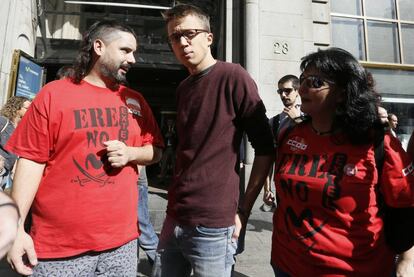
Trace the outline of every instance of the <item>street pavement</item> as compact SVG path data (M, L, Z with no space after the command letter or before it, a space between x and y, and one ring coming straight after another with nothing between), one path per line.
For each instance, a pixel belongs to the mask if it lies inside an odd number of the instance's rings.
M271 236L272 232L272 213L268 212L262 212L259 208L262 203L262 195L259 195L251 214L247 228L245 240L245 251L241 254L237 256L233 277L269 277L274 276L270 263ZM149 207L151 220L157 233L159 234L164 219L167 202L167 196L166 185L153 186L150 179L149 196ZM150 277L151 269L144 252L140 249L139 258L138 277ZM19 276L9 269L3 260L0 264L0 277L14 277Z

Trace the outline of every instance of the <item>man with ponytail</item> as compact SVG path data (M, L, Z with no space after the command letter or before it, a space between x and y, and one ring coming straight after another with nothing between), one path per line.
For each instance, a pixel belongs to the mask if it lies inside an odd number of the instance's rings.
M131 28L113 21L101 21L92 25L84 35L72 76L49 83L42 89L9 141L6 148L19 156L12 194L24 220L31 208L32 226L28 234L20 224L16 240L8 254L8 261L17 272L24 275L41 276L135 276L137 271L137 238L139 234L137 223L137 165L147 165L159 161L163 144L159 129L148 105L142 95L124 86L127 71L135 62L134 53L137 48L136 36Z

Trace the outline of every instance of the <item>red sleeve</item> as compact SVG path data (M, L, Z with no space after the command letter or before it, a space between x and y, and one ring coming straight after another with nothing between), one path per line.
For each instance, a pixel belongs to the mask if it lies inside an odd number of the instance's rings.
M24 117L22 119L6 145L6 149L21 157L41 163L45 162L49 160L49 153L52 153L51 146L51 132L49 132L49 114L50 94L47 86L45 86L36 97L30 106Z
M384 161L381 179L381 189L384 195L385 201L389 206L396 207L401 207L414 206L414 167L412 161L408 156L404 149L403 149L399 140L390 134L386 134L384 138Z

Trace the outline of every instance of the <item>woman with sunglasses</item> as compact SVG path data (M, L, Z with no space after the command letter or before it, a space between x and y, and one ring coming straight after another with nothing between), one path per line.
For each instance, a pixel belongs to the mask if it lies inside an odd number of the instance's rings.
M384 133L378 122L377 108L378 97L368 81L365 70L351 54L339 48L330 48L310 54L302 59L299 93L302 101L301 110L308 116L304 121L279 136L279 144L275 169L275 182L278 193L278 207L274 215L274 228L272 242L272 257L271 262L277 276L390 276L394 263L394 254L385 242L382 219L378 214L378 204L376 198L376 188L380 188L388 205L393 207L413 206L414 178L412 174L403 175L403 169L409 168L411 161L394 137ZM377 138L384 139L384 161L381 174L378 178L374 155L374 144Z

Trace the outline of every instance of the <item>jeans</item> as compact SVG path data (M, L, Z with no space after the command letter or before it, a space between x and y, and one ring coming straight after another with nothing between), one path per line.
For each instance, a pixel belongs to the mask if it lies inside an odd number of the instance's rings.
M198 277L230 277L232 267L235 262L234 257L237 247L237 242L232 240L232 235L234 231L234 226L222 228L209 228L200 226L192 227L179 225L175 220L167 215L161 232L157 255L153 270L153 277L185 277L189 276L193 270L193 276Z
M141 233L138 239L138 243L139 247L143 249L147 256L150 263L152 265L155 259L158 242L158 238L152 225L150 221L148 206L148 184L145 167L143 167L140 172L138 183L139 194L138 207L138 216L139 228Z

